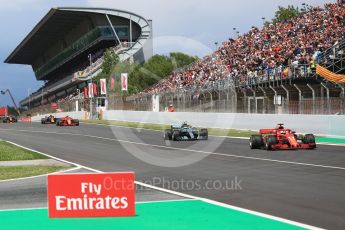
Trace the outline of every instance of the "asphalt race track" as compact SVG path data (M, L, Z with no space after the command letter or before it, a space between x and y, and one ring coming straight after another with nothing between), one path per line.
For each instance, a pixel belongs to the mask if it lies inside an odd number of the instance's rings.
M248 140L228 138L210 137L208 141L190 142L164 142L162 132L96 125L83 124L79 127L57 127L53 125L43 125L36 123L0 124L0 139L7 140L84 166L103 171L134 171L136 175L136 180L199 197L207 198L232 205L323 228L334 229L345 229L345 201L344 197L345 185L345 147L320 145L315 150L281 151L249 150ZM20 199L18 195L11 199ZM6 200L6 196L2 196L1 200ZM195 163L186 164L190 161Z
M36 177L18 180L0 181L0 210L20 209L41 208L47 206L47 176L38 176ZM185 198L171 194L147 188L141 186L137 186L136 197L136 202L146 202L172 200L176 200L185 199ZM86 169L80 168L69 170L65 173L92 173L92 171Z

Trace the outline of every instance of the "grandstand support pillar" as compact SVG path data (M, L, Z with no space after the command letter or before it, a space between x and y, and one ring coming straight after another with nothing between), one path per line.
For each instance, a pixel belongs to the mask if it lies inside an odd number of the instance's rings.
M320 114L324 114L324 89L320 84L320 91L321 103Z
M208 92L210 95L210 100L211 104L210 102L211 108L211 112L213 108L213 97L212 92Z
M330 113L330 97L329 88L323 83L321 83L322 89L323 87L326 91L327 103L327 111L329 115Z
M202 111L202 100L205 100L204 99L205 95L203 93L201 98L203 99L201 100L200 98L199 101L199 109L201 113Z
M287 103L286 110L289 115L289 97L290 99L289 94L290 96L288 89L283 85L280 86L284 89L284 90L286 93L286 105Z
M132 38L132 21L131 16L130 14L129 21L129 31L130 29L129 38L130 46L132 46L133 39Z
M174 107L180 108L179 107L179 99L180 95L178 93L176 96L176 102L174 103Z
M185 90L182 95L183 103L183 111L185 111L186 107L186 95Z
M312 113L315 114L315 91L311 86L310 84L307 84L307 86L312 92L312 101L313 99L312 106Z
M276 90L270 85L269 84L269 88L274 92L274 98L277 98L278 95ZM274 102L275 114L277 113L277 106L274 99Z
M344 106L345 102L345 90L344 85L339 85L339 86L341 89L340 97L341 101L341 114L345 114L345 110Z
M227 112L228 111L229 97L230 90L229 89L225 91L226 93L226 99L224 109L225 107L225 112Z
M237 113L237 93L235 88L233 87L229 88L231 89L232 95L232 111L233 113Z
M263 109L262 113L265 114L266 112L266 105L267 95L265 90L260 86L257 87L262 91L264 96L263 105Z
M245 113L245 109L247 106L247 96L245 90L241 91L243 92L243 113ZM249 111L246 112L249 113Z
M254 91L251 87L250 90L252 91L253 95L254 102L255 106L255 114L257 114L257 105L256 94L255 89ZM250 113L251 111L250 100L248 100L248 109Z
M295 84L293 86L296 88L299 93L299 107L298 105L299 109L299 114L302 114L302 92L299 87Z
M110 26L112 29L116 39L119 43L119 44L121 47L122 48L123 48L122 44L114 28L108 15L106 13L105 15L106 17L110 25Z

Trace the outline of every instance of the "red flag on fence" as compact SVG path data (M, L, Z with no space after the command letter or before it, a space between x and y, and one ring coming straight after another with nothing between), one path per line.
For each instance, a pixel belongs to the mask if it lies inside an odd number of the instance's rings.
M101 95L106 95L107 93L106 83L106 79L100 79L101 91Z
M84 98L88 98L88 89L85 85L83 88L84 96Z
M122 91L127 91L128 89L128 74L126 73L121 73L121 85Z
M115 88L115 76L111 77L111 90L114 90Z
M93 92L95 96L98 96L98 92L97 85L96 83L93 83Z
M88 83L88 96L89 98L93 98L94 96L93 84L92 83Z

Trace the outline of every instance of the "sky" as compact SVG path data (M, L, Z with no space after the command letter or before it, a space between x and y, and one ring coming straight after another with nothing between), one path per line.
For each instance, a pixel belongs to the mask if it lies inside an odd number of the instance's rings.
M17 104L30 93L36 91L43 83L36 80L31 67L26 65L5 64L3 62L39 21L52 7L65 6L104 7L127 10L153 20L153 36L154 54L165 54L175 51L180 51L192 55L196 55L200 57L212 52L216 47L215 42L218 42L218 47L223 41L235 36L233 28L237 29L241 34L246 32L253 26L261 27L263 23L262 17L269 19L273 18L274 13L279 6L295 5L301 8L303 3L314 6L321 6L326 3L335 2L337 0L263 0L259 1L247 0L177 0L171 1L149 0L53 0L0 0L0 90L10 89ZM13 105L8 95L0 95L0 106Z

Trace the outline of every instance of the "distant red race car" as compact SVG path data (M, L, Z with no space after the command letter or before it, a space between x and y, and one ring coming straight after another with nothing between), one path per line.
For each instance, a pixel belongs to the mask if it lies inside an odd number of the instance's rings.
M298 149L315 149L316 147L315 136L312 134L298 135L293 131L284 127L283 124L277 124L276 128L270 129L260 129L259 134L250 136L250 149L258 149L263 148L267 150L286 150L293 149L291 150Z
M68 116L65 117L56 119L58 120L56 120L56 125L59 126L79 126L79 121L78 119L74 119Z

